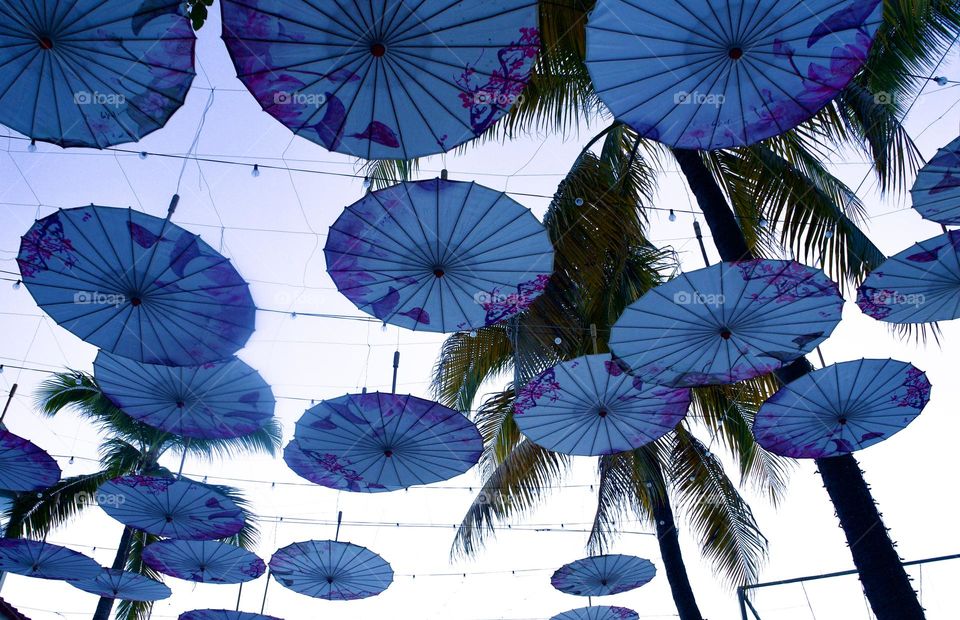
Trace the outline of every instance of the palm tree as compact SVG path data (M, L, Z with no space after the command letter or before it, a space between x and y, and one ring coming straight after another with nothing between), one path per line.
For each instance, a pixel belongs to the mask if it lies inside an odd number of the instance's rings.
M280 446L281 430L277 421L248 436L225 440L190 440L160 431L136 421L117 408L103 395L92 376L71 372L54 375L42 383L37 396L38 409L45 415L54 416L65 410L69 410L92 422L105 438L100 447L101 469L93 473L69 477L39 494L20 494L4 514L7 524L3 536L43 538L50 532L69 523L88 507L94 506L98 487L111 478L128 474L173 475L157 463L165 453L187 454L206 459L227 458L247 453L275 454ZM155 579L160 577L142 562L141 551L158 537L125 526L111 568L129 570ZM243 511L245 524L243 530L225 541L247 548L255 548L258 538L258 531L248 503L237 489L217 485L206 485L232 499ZM122 601L118 604L117 617L127 620L146 620L153 604ZM93 620L108 620L113 607L114 599L101 598Z
M919 2L889 0L885 4L885 21L864 71L828 108L794 131L749 148L703 153L676 150L672 153L699 204L723 260L733 260L762 255L780 245L791 247L800 258L820 262L828 272L847 286L857 283L885 257L858 228L864 214L856 193L833 177L822 163L838 147L852 147L868 155L882 191L902 191L918 163L917 150L899 121L909 109L906 104L960 35L960 4L954 0ZM572 119L593 114L600 107L583 65L583 25L593 1L563 0L542 6L543 34L546 46L533 81L522 102L497 131L506 136L533 128L565 130ZM817 461L850 547L867 596L879 619L923 618L923 613L854 458L849 456ZM778 375L781 381L793 380L813 368L803 359ZM636 147L648 152L657 150L639 140ZM762 222L775 223L769 230L763 230Z
M511 417L515 390L553 364L597 351L605 353L608 330L627 304L663 281L662 272L674 266L668 253L655 249L647 242L638 204L650 200L653 172L638 153L629 131L618 127L604 134L600 156L586 148L556 195L544 221L555 245L555 271L547 290L528 310L509 322L450 337L444 344L435 372L434 389L441 402L465 411L472 410L482 383L513 370L513 385L485 399L475 415L487 446L482 461L485 482L458 530L453 552L475 553L497 521L525 512L543 498L545 490L559 480L570 459L543 449L523 438ZM690 433L685 423L665 439L636 451L599 459L599 502L589 549L602 552L614 538L613 533L625 513L637 514L656 529L671 590L683 620L702 620L681 554L674 513L674 503L687 514L717 570L736 585L755 580L767 546L751 512L716 456ZM756 383L733 390L702 390L696 395L698 420L724 426L745 477L757 482L776 498L783 491L786 471L783 460L757 449L748 432L750 415L767 393Z

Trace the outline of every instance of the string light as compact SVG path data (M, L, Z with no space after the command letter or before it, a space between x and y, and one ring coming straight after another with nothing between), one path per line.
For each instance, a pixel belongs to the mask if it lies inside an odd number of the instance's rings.
M562 344L562 340L560 337L556 337L554 341L555 345L559 345L558 346Z
M146 160L148 156L148 153L145 151L141 151L138 156L142 160Z
M13 283L12 288L15 290L19 290L21 287L22 281L18 279L18 280Z
M29 145L28 146L28 151L32 153L33 153L37 152L38 148L36 144L36 141L32 139Z
M69 459L68 464L73 465L75 461L75 459L72 455Z
M254 164L251 174L252 177L256 178L260 176L260 171L259 166L258 164Z
M758 226L763 229L767 228L769 223L768 222L766 218L761 218L758 222Z
M947 85L949 82L948 78L944 76L937 76L933 78L933 80L936 84L942 87Z
M674 222L677 220L677 216L674 210L670 209L669 215L668 218L670 222Z
M476 338L477 336L478 335L476 330L471 330L469 333L469 337L472 338Z
M585 202L583 198L576 198L574 202L576 206L581 207L585 204Z
M371 177L364 177L362 184L364 190L370 190L372 186L372 182L370 178Z
M834 228L831 224L831 226L827 228L824 234L825 239L830 239L834 237Z

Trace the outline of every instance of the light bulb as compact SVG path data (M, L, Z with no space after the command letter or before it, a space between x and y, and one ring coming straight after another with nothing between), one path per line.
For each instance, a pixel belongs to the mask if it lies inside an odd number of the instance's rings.
M143 160L147 159L148 155L148 153L144 151L142 151L139 153L139 157L142 161Z
M554 341L555 345L559 345L558 346L562 344L562 340L560 337L556 337Z
M0 364L0 373L1 375L4 371L4 365Z
M82 377L79 375L77 375L74 380L74 382L76 386L80 386L82 383Z
M291 319L296 319L297 317L297 313L295 312L291 312L290 315Z
M671 209L669 213L669 214L668 218L670 222L674 222L678 219L673 209Z
M576 198L575 201L575 205L579 207L583 206L585 202L583 198Z
M834 234L834 230L832 226L825 231L824 236L827 240L833 238Z
M758 222L758 226L765 229L768 225L768 221L764 218L760 218Z
M17 280L17 281L13 283L12 288L15 290L19 290L21 287L22 282L19 280Z
M260 170L258 164L255 164L251 172L251 176L255 178L259 177L260 175Z
M369 190L372 186L372 182L370 178L368 177L364 177L362 185L364 190Z
M477 331L475 330L471 330L469 333L469 337L472 338L476 338L477 336Z
M938 76L934 78L934 80L938 86L945 86L948 84L948 80L946 77L942 76Z
M68 464L74 464L75 460L75 459L72 455L69 459Z
M37 152L38 148L35 140L31 140L31 141L28 147L28 151L32 153L33 153Z

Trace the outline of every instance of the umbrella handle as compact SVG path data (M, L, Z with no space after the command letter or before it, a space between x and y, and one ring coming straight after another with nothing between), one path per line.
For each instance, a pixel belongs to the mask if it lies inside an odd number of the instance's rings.
M336 531L335 536L335 542L337 542L339 537L339 533L342 522L343 512L339 510L338 514Z
M170 221L179 203L180 198L179 194L174 194L171 199L168 209L166 220Z
M234 610L239 612L242 594L243 587L243 583L242 581L239 585L239 587L237 601L235 608L236 609Z
M399 362L400 358L400 353L398 349L394 354L393 365L392 393L396 393L398 373Z
M711 266L707 252L705 246L703 238L702 231L699 221L695 220L693 224L696 237L699 243L700 249L707 268Z
M11 403L13 398L15 395L17 390L18 384L14 383L11 387L6 403L0 416L0 423L2 423L6 415Z

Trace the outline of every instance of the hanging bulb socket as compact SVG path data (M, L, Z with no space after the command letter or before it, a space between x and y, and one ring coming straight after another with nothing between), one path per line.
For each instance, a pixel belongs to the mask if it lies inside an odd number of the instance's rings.
M254 164L251 174L252 177L257 178L260 176L260 171L259 166L258 164Z
M14 290L18 290L21 288L22 282L22 281L18 279L17 281L13 283L12 287Z
M33 153L37 152L38 148L35 139L31 139L31 141L29 145L28 146L28 151L32 153Z
M668 219L671 222L676 222L677 218L677 216L674 210L670 208Z

